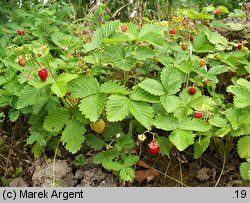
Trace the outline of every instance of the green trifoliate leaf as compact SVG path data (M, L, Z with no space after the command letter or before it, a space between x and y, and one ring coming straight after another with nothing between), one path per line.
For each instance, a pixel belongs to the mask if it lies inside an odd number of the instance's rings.
M182 151L184 150L190 145L194 143L194 140L195 134L194 134L190 131L182 130L178 129L173 131L172 132L169 137L169 140L176 146L178 150Z
M133 58L132 53L132 52L130 49L130 48L117 45L108 46L108 44L105 48L104 53L103 55L106 60L111 63L116 67L123 70L130 70L135 66L137 62L135 58Z
M62 73L57 79L55 83L54 82L51 88L52 92L56 94L58 97L62 97L65 96L65 95L67 91L67 83L74 79L75 79L79 76L75 75L77 74Z
M234 12L229 13L228 17L235 18L245 18L246 17L246 13L243 11L239 9L235 9Z
M117 150L106 150L106 151L98 153L94 158L93 161L94 164L103 164L111 161L116 158L119 154Z
M116 135L116 144L113 146L119 151L123 150L121 149L125 149L127 150L133 148L135 143L134 142L134 141L129 134L125 134L122 132L117 134Z
M52 86L51 89L53 93L57 95L58 97L62 97L65 96L65 95L67 91L67 83L66 83L63 81L57 81L59 82L55 82Z
M99 85L98 81L94 78L88 77L84 77L86 78L78 78L73 80L68 83L68 90L72 95L73 97L80 98L89 96L97 93L99 89Z
M155 33L159 33L159 34L163 32L163 27L159 25L151 24L144 24L140 30L139 35L138 33L139 38L141 38L146 35L148 34Z
M159 153L163 155L167 155L169 158L170 154L170 148L171 150L170 146L170 142L168 138L161 136L162 137L157 137L157 143L158 143L160 148L160 152Z
M177 128L178 128L179 124L179 123L178 119L169 114L167 115L161 115L157 116L155 120L151 123L159 129L165 130L167 131L171 131Z
M131 94L130 95L130 99L136 101L142 101L152 103L156 103L160 102L160 100L159 96L154 96L156 95L151 94L144 90L140 87L139 86L135 86Z
M130 155L126 157L124 161L124 166L126 167L130 167L134 165L138 162L139 158L138 156L134 155Z
M79 154L72 163L77 166L83 166L87 164L88 162L85 158L83 154Z
M250 180L250 163L248 162L243 162L242 164L241 162L240 169L240 173L243 179L246 180Z
M101 139L98 137L92 134L89 134L85 136L86 141L85 139L85 141L89 147L90 147L95 150L101 150L105 145L105 143L103 139Z
M135 174L134 170L132 168L128 167L125 167L121 169L119 173L120 176L122 180L131 182L132 181L134 180Z
M39 101L39 95L41 91L41 89L37 89L31 86L28 85L24 87L20 94L19 99L17 105L17 109L19 109L23 108L27 106L33 105L38 99Z
M43 126L47 131L52 132L60 132L64 126L66 122L70 119L70 114L69 110L67 110L58 108L54 110L53 110L47 115L44 123Z
M164 47L165 41L162 36L161 34L151 32L146 34L142 37L141 36L141 40L142 40L155 46Z
M161 96L165 94L164 88L163 87L161 83L153 79L150 79L148 78L146 79L138 85L142 88L142 89L150 93L151 94L158 96Z
M101 85L100 90L101 93L112 94L122 94L124 95L129 93L129 91L123 86L121 86L112 81L108 81Z
M101 26L102 27L98 29L94 32L93 39L90 43L85 44L84 47L85 52L88 52L97 48L101 46L103 42L104 39L109 37L112 33L114 33L117 28L118 28L119 24L119 22L117 21L110 21L112 22L108 22Z
M129 104L129 108L130 112L145 128L150 129L151 129L151 125L153 114L153 107L148 104L144 102L134 101L130 101Z
M123 167L123 165L117 161L107 161L109 162L105 162L103 165L103 167L107 170L120 171Z
M111 95L108 99L106 107L107 115L108 120L112 122L119 121L125 119L129 114L129 100L126 96L116 95Z
M216 65L218 66L213 66L209 69L208 74L215 75L222 74L220 73L228 72L229 71L229 67L224 65Z
M211 125L222 128L227 126L227 120L218 116L216 116L214 117L209 119L209 121L208 121Z
M208 131L211 127L208 123L203 120L199 119L194 119L196 118L190 119L192 118L187 118L183 120L182 120L179 125L178 128L182 129L183 130L197 131L204 132Z
M207 137L204 137L195 141L194 148L194 158L197 159L202 155L209 145L211 137L209 136L205 136Z
M59 76L57 79L57 81L63 81L67 83L68 82L72 80L77 78L79 76L77 74L63 73L60 75Z
M237 130L239 127L239 118L242 113L241 109L238 109L230 108L226 110L225 115L228 121L231 123L233 130Z
M242 158L250 158L250 136L246 136L242 137L239 139L237 147L239 156Z
M181 76L180 72L176 69L168 67L169 68L164 68L161 73L161 81L163 85L164 89L164 91L168 94L176 94L180 89L182 83Z
M164 95L160 97L161 103L162 105L168 113L173 112L175 109L176 111L176 109L180 103L180 101L179 97L178 97L174 95Z
M194 41L193 41L195 49L200 49L204 44L206 40L206 34L205 36L204 32L200 32L202 31L198 32L198 34L194 37Z
M232 85L227 88L227 91L232 92L230 93L234 94L234 103L235 107L239 108L243 108L248 107L250 106L250 86L249 88L250 84L248 87L236 86Z
M106 99L106 95L102 93L98 94L97 94L89 96L81 100L80 105L79 103L79 108L81 112L85 115L85 117L90 119L90 121L95 122L99 119L100 116L103 111L105 105Z
M148 58L153 58L155 56L155 52L149 48L145 47L140 47L140 46L136 48L135 51L135 57L139 60L146 60Z
M84 135L85 131L86 131L84 127L79 121L75 119L72 119L68 122L67 122L66 126L63 132L62 131L62 135L61 139L63 144L68 151L72 153L75 153L80 150L81 146L85 139Z
M8 113L9 120L12 122L14 122L18 119L20 115L20 111L19 110L11 109ZM1 117L1 112L0 114L0 119ZM1 118L0 121L1 123Z

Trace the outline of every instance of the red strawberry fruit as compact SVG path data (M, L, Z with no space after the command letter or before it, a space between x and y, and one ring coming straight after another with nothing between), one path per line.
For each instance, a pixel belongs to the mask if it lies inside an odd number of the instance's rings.
M238 43L237 47L239 50L242 49L242 44L240 43Z
M127 27L124 25L122 25L121 28L122 32L126 32L127 31Z
M169 34L174 35L175 35L175 30L173 29L172 28L169 32Z
M19 60L18 63L20 66L25 66L26 64L26 62L24 58L23 58Z
M194 117L198 119L202 118L203 114L202 116L202 112L195 112Z
M194 36L192 34L190 37L190 41L193 42L194 38Z
M17 30L17 34L20 35L24 34L23 33L23 31L21 30Z
M185 43L181 45L182 50L185 51L188 47L189 46Z
M153 141L149 144L149 152L152 154L158 154L160 150L159 144L157 142Z
M202 59L199 63L200 68L201 67L205 65L205 61L203 60Z
M192 95L194 95L196 92L196 88L194 87L190 87L189 89L189 93Z
M220 10L216 10L215 15L220 16Z
M207 86L209 82L208 79L206 79L202 82Z
M46 79L48 76L48 72L46 68L41 69L38 73L38 75L42 81L46 81Z

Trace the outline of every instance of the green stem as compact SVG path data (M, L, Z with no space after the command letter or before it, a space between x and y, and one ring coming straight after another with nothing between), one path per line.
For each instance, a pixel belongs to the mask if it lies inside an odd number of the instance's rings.
M32 58L35 62L36 63L33 65L37 66L35 64L38 64L39 68L37 69L41 68L42 70L42 67L38 61L37 61L35 57L32 56Z
M186 81L186 85L184 86L188 87L189 83L189 79L190 73L188 71Z
M187 73L186 83L186 87L188 87L189 83L190 72ZM191 58L192 55L192 44L193 43L189 42L189 51L190 49L189 54Z
M56 79L53 74L52 71L52 70L47 59L47 57L45 57L45 60L48 68L51 74L52 78L56 81Z
M128 72L123 70L124 82L125 87L126 86L128 79Z

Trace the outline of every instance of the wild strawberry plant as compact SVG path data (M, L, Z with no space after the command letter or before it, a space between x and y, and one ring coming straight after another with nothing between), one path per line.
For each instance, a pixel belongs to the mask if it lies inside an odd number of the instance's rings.
M112 171L125 181L132 181L135 175L133 167L140 158L136 142L142 144L143 140L148 143L149 153L170 156L170 149L174 147L181 151L193 146L195 159L199 158L212 142L216 143L218 138L224 147L224 137L239 137L237 148L240 157L247 160L240 165L241 176L246 180L250 180L250 138L249 133L250 113L249 51L244 42L240 42L231 41L212 29L223 27L229 30L243 30L244 26L225 24L215 18L222 13L227 14L228 10L224 7L217 8L211 7L204 8L201 14L193 10L179 11L179 17L168 23L163 21L146 24L140 27L133 23L122 23L118 21L105 22L90 36L80 34L78 22L71 16L66 15L69 11L73 12L71 7L58 5L46 9L37 7L29 13L22 11L14 11L17 17L2 26L3 31L0 36L1 55L0 92L0 107L9 107L8 119L13 122L21 116L25 116L30 126L27 144L32 145L32 151L35 157L39 157L49 146L57 146L52 143L61 142L70 153L77 154L84 145L97 152L92 162L100 164L106 169ZM83 166L86 162L83 155L78 155L74 163ZM205 23L193 24L191 19L202 19ZM153 133L153 140L143 137L147 133ZM157 130L163 130L164 134L158 133ZM93 39L86 43L88 37ZM72 19L72 23L66 22Z

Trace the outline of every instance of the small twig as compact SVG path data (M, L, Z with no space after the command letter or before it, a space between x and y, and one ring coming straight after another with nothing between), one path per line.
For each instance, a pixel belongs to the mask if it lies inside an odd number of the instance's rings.
M139 19L139 25L141 28L143 21L143 0L139 1L138 9Z
M116 18L115 17L119 12L130 4L132 4L130 2L126 4L117 10L112 16L112 18Z
M198 158L201 160L201 159L209 164L215 168L219 170L221 169L206 159L202 157ZM183 153L185 153L189 155L194 155L191 153L183 151Z
M7 158L1 154L0 155L0 156L6 160L7 160Z
M5 169L6 169L4 173L4 177L6 177L7 174L8 165L9 165L9 159L10 159L10 155L12 154L10 152L12 152L10 151L11 149L8 152L8 155L6 160L6 166L5 166ZM12 140L13 141L13 140ZM12 143L11 144L12 144ZM12 146L12 145L11 145Z
M168 163L168 165L165 172L165 176L168 172L169 168L171 164L172 157L170 157L170 159ZM166 180L166 177L165 178Z
M180 160L179 160L180 174L180 179L181 185L183 181L182 172L182 168Z
M1 167L3 171L4 170L5 172L6 169L2 166L0 164L0 169Z

